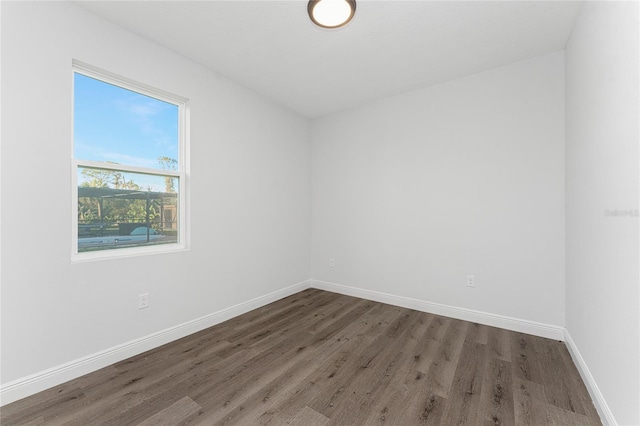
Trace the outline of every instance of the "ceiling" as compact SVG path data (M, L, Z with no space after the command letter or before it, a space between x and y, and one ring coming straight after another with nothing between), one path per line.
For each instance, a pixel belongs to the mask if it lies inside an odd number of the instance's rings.
M308 19L305 0L180 1L79 1L74 3L120 26L160 44L276 101L309 118L317 117L371 101L479 72L564 48L581 3L576 1L440 1L358 0L356 14L352 22L340 29L328 30L316 27Z

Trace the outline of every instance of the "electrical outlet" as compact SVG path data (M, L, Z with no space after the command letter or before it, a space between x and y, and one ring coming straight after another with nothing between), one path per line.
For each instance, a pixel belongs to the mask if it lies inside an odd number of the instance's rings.
M473 275L467 275L466 279L466 283L467 287L475 287L475 276Z
M329 266L331 267L335 267L335 258L330 258L329 261Z
M149 308L149 293L142 293L144 294L139 294L139 309Z

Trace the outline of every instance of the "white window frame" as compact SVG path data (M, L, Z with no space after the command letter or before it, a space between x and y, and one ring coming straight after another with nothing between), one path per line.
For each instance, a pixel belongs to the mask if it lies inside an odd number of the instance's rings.
M155 169L103 162L90 161L75 158L75 140L73 133L74 108L72 104L71 115L72 119L71 158L72 222L71 249L71 262L87 261L102 259L110 259L188 250L190 237L189 230L189 186L188 182L189 176L189 106L188 99L163 91L75 60L72 61L72 90L75 90L74 81L74 74L80 74L178 106L178 170L169 170ZM178 209L178 243L173 243L122 248L83 252L78 252L78 167L85 167L126 172L139 173L163 177L169 176L178 178L179 184ZM72 95L72 103L76 96Z

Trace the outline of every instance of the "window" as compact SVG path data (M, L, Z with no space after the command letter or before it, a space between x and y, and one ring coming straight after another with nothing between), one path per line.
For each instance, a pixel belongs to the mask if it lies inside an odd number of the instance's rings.
M186 247L185 195L186 191L186 100L124 79L79 63L73 63L73 136L72 187L74 204L72 257L76 260L174 250Z

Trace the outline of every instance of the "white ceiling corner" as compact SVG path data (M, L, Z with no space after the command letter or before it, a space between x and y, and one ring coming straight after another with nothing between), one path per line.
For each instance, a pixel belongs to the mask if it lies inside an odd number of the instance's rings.
M78 5L122 27L158 43L274 100L307 117L317 117L374 100L479 72L564 48L580 6L579 1L440 1L358 0L355 18L346 26L335 31L316 28L307 17L306 0L275 1L76 1Z

